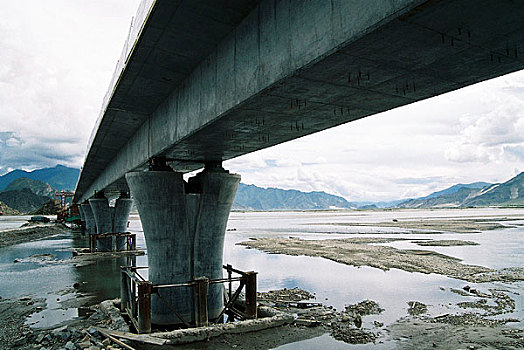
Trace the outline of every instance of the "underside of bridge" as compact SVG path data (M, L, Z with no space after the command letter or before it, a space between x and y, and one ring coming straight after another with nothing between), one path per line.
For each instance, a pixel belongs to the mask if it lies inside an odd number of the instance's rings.
M117 80L94 133L76 191L75 201L79 202L93 196L95 190L126 191L125 172L142 168L150 157L161 155L181 161L172 165L185 172L201 167L203 162L229 159L347 122L421 100L524 68L524 5L518 0L449 0L357 1L337 0L300 1L286 0L186 1L156 0Z
M107 194L131 191L140 214L148 248L149 273L155 283L179 283L204 275L213 278L221 273L223 236L228 215L240 178L221 169L222 161L358 119L431 97L524 68L524 3L510 0L330 0L143 0L146 8L137 36L126 43L124 55L96 126L75 193L74 202L84 202L98 191ZM194 319L191 295L164 295L188 319ZM166 314L158 300L153 299L153 317L155 323L168 324L179 322ZM221 307L221 288L209 293L211 316ZM182 179L182 173L200 168L207 168L186 184ZM92 211L97 216L97 199L90 199ZM87 206L83 215L91 215Z

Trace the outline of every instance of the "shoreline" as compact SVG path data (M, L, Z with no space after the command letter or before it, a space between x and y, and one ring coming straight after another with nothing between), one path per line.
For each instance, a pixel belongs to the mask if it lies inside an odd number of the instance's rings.
M2 248L31 241L49 237L54 235L66 233L70 233L70 228L69 228L63 224L55 223L51 223L47 224L35 224L24 227L8 229L0 231L0 248Z

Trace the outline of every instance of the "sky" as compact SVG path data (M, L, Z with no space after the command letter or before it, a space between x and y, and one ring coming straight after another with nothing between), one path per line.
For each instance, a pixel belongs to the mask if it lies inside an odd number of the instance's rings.
M242 175L242 182L259 186L325 192L340 195L350 201L384 201L422 196L458 183L487 182L504 182L524 170L524 70L423 101L369 117L231 160L224 163L225 168ZM14 169L31 170L60 164L80 168L85 157L87 144L101 107L102 102L129 30L129 26L139 4L139 0L2 0L0 28L0 175Z

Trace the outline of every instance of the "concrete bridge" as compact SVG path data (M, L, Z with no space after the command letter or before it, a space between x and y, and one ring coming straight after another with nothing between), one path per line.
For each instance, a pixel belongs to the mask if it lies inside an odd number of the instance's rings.
M189 280L196 276L221 277L223 236L229 212L240 178L220 167L222 161L361 118L457 89L524 68L524 3L514 0L244 0L144 0L133 23L91 139L74 198L75 203L92 203L83 210L89 226L103 231L128 214L129 210L120 209L121 214L112 214L105 198L131 192L140 214L148 247L150 276L153 283L173 283ZM172 301L183 316L192 319L191 295L173 293L164 297ZM153 299L153 322L161 324L178 323L167 309ZM222 305L221 289L209 292L210 319ZM204 171L187 182L183 181L182 173L204 167Z

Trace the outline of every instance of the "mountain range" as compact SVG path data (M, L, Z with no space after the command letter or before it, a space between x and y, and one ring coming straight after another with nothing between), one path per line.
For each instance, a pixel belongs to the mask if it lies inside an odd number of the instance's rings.
M20 178L25 178L33 180L38 180L48 184L56 190L61 190L74 191L80 173L79 169L67 167L62 165L58 165L52 168L45 168L32 171L29 172L24 170L14 170L4 175L0 176L0 190L4 190L13 181Z
M37 211L47 202L54 199L54 195L57 190L71 190L75 188L80 171L77 169L58 165L52 168L47 168L35 170L30 172L22 170L14 170L0 177L0 210L7 215L13 215L17 213L32 213Z
M263 188L252 185L241 184L240 183L233 206L233 210L308 210L331 209L344 209L355 208L355 203L351 203L342 197L322 192L304 192L296 190L285 190L277 188Z
M435 192L427 196L419 198L407 200L398 204L397 207L406 208L423 208L454 207L475 207L498 206L524 206L524 172L504 183L496 184L491 184L483 182L478 182L470 184L458 184L441 191Z
M234 210L314 210L337 209L415 208L450 208L500 206L524 206L524 172L504 183L494 184L479 182L468 184L457 184L450 187L419 198L386 202L349 202L345 198L319 191L311 192L304 192L296 190L287 190L276 188L263 188L253 185L240 184L237 193L233 206ZM70 190L75 188L80 170L59 165L53 168L47 168L31 171L15 170L0 177L0 204L21 212L31 212L39 208L48 200L54 196L55 190Z

